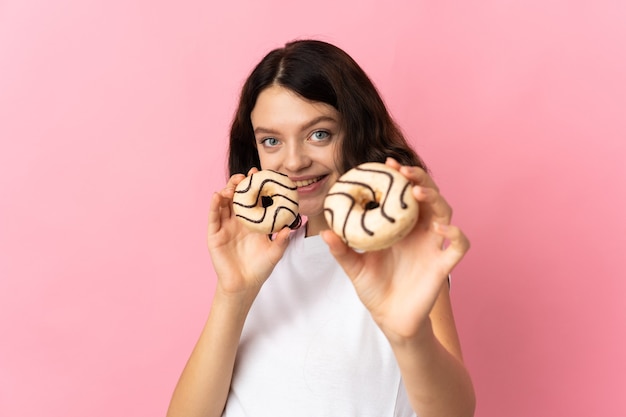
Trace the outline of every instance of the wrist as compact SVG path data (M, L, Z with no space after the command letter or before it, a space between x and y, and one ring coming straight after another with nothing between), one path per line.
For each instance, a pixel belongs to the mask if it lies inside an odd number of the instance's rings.
M218 307L218 308L226 310L236 314L241 314L246 316L254 301L260 289L250 289L235 291L229 291L224 289L218 282L212 301L212 308Z
M430 317L426 317L419 326L414 329L410 332L404 332L402 333L383 328L383 332L394 350L407 348L411 349L416 348L420 348L432 344L436 339L433 329Z

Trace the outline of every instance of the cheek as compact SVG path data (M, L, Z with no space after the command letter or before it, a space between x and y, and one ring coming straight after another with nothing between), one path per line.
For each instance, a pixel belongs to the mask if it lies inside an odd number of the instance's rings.
M341 174L343 163L342 146L341 142L343 141L343 137L340 137L339 140L335 141L332 147L333 163L336 169Z
M275 167L275 156L273 159L271 154L268 154L261 151L262 152L258 152L259 157L260 165L259 169L274 169Z
M340 146L335 146L335 148L333 152L333 158L332 162L334 169L338 176L342 174L343 172L343 159Z

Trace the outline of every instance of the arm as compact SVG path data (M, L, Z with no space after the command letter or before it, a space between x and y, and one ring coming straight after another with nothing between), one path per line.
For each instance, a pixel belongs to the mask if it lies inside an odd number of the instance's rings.
M464 365L451 311L448 288L446 283L430 315L430 320L426 322L422 334L411 339L395 341L391 344L402 374L403 380L413 407L419 416L474 416L475 400L473 387L470 376ZM428 326L429 321L433 326Z
M284 252L288 243L289 230L285 229L278 233L272 241L262 234L248 232L235 218L231 210L234 187L244 178L243 174L232 176L224 190L214 195L211 202L208 226L208 246L217 277L217 284L210 312L206 323L176 386L167 413L167 417L217 417L221 415L226 403L241 333L250 308L263 284Z
M244 322L251 303L244 301L240 303L233 298L226 295L215 294L208 319L176 386L167 413L167 417L190 416L205 417L221 415L226 403L238 345Z
M420 205L419 219L413 230L403 239L388 249L372 252L358 253L346 246L337 235L330 231L324 231L322 235L333 254L353 283L360 298L389 341L397 360L410 401L415 412L422 417L453 416L473 416L475 401L472 383L464 364L452 313L447 285L447 276L469 248L469 241L456 226L450 225L451 209L425 171L415 167L401 167L396 161L388 160L387 164L397 169L414 183L413 194Z

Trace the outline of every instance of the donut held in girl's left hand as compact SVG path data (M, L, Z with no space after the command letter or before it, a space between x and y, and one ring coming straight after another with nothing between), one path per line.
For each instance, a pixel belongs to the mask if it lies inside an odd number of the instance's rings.
M343 239L346 244L357 250L370 251L387 248L403 238L413 229L418 217L418 203L412 195L412 183L398 171L382 163L370 162L359 165L343 174L331 188L324 202L324 212L327 223L334 232Z
M299 213L297 186L285 175L271 170L263 170L251 174L239 183L235 189L233 199L233 211L235 215L245 226L254 231L265 234L273 234L285 227L296 228L300 226L301 220Z

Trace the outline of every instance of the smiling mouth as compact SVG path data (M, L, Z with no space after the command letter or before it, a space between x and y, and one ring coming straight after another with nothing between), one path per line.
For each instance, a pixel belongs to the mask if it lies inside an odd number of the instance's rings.
M305 187L317 182L324 178L324 176L318 176L320 177L312 178L307 180L299 181L294 181L295 185L299 188Z

